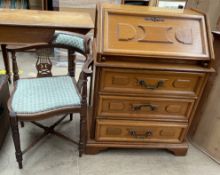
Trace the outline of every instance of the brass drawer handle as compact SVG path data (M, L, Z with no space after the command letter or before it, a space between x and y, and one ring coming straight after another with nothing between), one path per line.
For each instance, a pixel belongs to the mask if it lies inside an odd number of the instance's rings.
M151 130L147 130L144 134L137 134L137 132L133 129L132 129L128 131L130 135L130 136L134 137L138 139L144 139L152 136L153 134Z
M106 57L102 56L101 59L101 61L105 62L106 61Z
M133 104L132 107L133 111L139 111L143 108L145 108L143 107L149 108L150 111L154 111L158 108L157 107L156 105L148 104Z
M153 85L149 84L143 80L138 80L138 84L143 87L147 89L152 89L150 90L158 89L158 88L163 86L164 85L164 81L163 80L159 80L156 84Z

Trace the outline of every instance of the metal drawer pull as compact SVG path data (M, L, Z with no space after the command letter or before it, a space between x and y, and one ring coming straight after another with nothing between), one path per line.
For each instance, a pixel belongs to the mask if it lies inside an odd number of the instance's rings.
M133 111L138 111L142 109L144 107L149 108L150 111L153 111L157 109L157 106L156 105L148 104L133 104L132 107Z
M144 139L152 136L153 134L151 130L147 130L144 134L137 134L135 130L131 129L133 130L129 130L129 132L130 136L134 137L138 139Z
M163 80L160 80L154 85L149 84L143 80L138 80L138 84L141 86L147 88L145 89L149 89L153 90L158 88L162 86L163 86L164 82Z

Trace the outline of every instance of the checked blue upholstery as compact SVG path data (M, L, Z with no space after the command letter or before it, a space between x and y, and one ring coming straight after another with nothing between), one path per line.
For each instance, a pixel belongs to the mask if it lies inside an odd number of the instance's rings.
M53 38L52 44L60 46L69 47L70 49L70 47L74 48L83 53L85 52L84 39L79 36L72 35L60 32L57 32L55 35L54 40Z
M36 113L49 111L54 109L58 109L64 107L71 107L75 106L80 105L80 97L78 91L73 82L72 78L68 76L59 76L55 77L36 78L30 79L23 79L17 80L16 89L12 99L12 107L13 111L17 114L32 114Z

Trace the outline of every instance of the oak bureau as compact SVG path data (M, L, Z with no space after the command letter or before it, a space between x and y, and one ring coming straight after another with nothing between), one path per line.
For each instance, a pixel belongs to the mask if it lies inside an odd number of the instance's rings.
M205 14L194 10L170 10L153 7L143 7L105 4L101 4L98 8L95 40L93 49L95 58L93 83L94 87L92 116L89 118L88 135L86 150L87 154L94 154L102 150L109 148L161 148L168 149L176 155L185 155L188 148L186 137L194 115L208 78L209 74L214 71L212 67L214 58L211 36Z

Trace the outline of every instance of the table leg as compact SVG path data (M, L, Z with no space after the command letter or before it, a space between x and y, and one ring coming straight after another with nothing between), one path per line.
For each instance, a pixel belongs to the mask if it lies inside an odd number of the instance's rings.
M10 71L10 67L8 54L6 48L6 44L2 44L1 47L3 59L4 65L5 67L6 73L8 76L8 80L10 84L11 82Z

